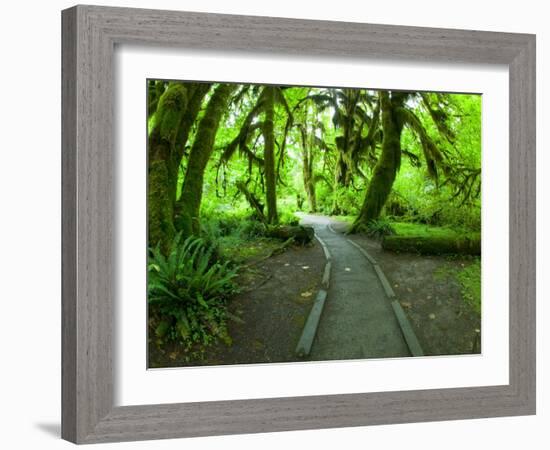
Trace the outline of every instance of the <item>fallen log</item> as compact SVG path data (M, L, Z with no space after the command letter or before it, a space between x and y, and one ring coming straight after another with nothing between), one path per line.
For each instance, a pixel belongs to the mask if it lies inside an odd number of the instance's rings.
M481 242L480 237L422 237L408 236L390 235L384 237L382 241L382 248L388 251L410 253L415 253L427 255L457 254L464 255L481 255Z
M299 226L272 226L268 227L266 234L269 237L285 240L285 241L292 238L296 244L304 245L307 244L313 240L314 236L314 228L307 226Z

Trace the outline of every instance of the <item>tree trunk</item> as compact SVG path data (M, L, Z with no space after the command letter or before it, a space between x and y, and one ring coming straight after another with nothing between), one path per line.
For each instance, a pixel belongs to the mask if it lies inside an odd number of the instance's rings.
M401 151L400 142L403 125L397 116L396 109L402 106L406 96L402 93L391 93L387 91L380 91L380 95L382 114L382 124L383 134L382 151L378 161L374 169L365 197L360 213L351 228L350 232L356 232L367 227L370 221L378 219L386 201L390 193L400 165L401 157Z
M334 181L332 189L333 193L333 199L331 211L331 215L336 215L343 214L345 211L342 210L338 202L338 195L339 189L344 188L349 188L351 181L351 170L345 159L345 154L341 150L338 154L336 164Z
M186 83L185 88L187 92L187 105L183 112L171 150L168 165L168 169L169 175L167 181L167 194L171 199L173 210L177 201L178 176L182 159L184 155L191 128L197 117L201 107L203 98L211 87L211 84L205 83Z
M165 82L160 80L149 80L148 85L147 110L147 114L148 120L152 114L156 112L159 100L165 90Z
M227 107L229 99L236 86L231 84L220 84L215 90L209 101L204 115L200 121L189 156L180 199L178 203L179 215L177 219L177 227L185 236L196 235L200 234L200 208L202 197L204 174L206 167L212 153L215 139L221 118Z
M148 246L153 247L160 244L162 250L166 251L175 234L174 219L174 203L175 199L171 187L177 180L177 169L175 172L172 162L172 156L179 126L187 105L187 91L184 85L176 83L171 83L159 99L153 127L149 136L148 193Z
M316 206L316 201L315 182L314 184L312 165L313 167L313 153L309 153L306 161L304 161L304 184L307 196L309 207L309 212L315 213L317 209Z
M176 151L174 157L174 163L178 168L184 155L185 149L192 127L196 120L201 108L203 100L213 84L209 83L192 83L192 92L190 92L188 104L185 112L183 116L181 125L178 131Z
M264 87L265 105L265 118L263 127L264 145L264 163L266 187L267 218L269 224L274 224L278 223L276 191L275 157L274 152L274 91L275 87L269 86Z
M316 201L315 184L313 178L313 169L314 155L311 149L311 139L308 139L307 126L307 114L304 122L304 124L300 126L302 145L302 166L303 182L309 206L309 212L316 212Z

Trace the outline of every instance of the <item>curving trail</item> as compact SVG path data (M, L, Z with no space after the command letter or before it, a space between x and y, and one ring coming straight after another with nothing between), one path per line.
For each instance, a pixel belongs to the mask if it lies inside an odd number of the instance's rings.
M396 357L412 356L410 352L390 302L371 264L358 248L352 245L341 232L344 225L325 216L301 214L301 223L315 228L316 235L326 244L331 255L332 268L327 298L310 354L308 359L317 360L354 359Z

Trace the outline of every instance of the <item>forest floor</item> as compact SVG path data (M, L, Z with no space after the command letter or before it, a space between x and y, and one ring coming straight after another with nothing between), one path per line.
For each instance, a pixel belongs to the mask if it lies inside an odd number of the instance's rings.
M318 215L302 215L302 223L316 226L316 232L325 242L333 254L333 268L329 292L309 360L354 359L374 357L392 357L409 356L408 350L396 323L391 307L369 263L347 239L351 239L369 252L378 262L392 286L426 355L470 354L481 326L480 318L462 298L461 287L455 275L472 261L466 257L423 256L411 254L399 254L383 251L379 242L361 235L343 235L350 224L336 219ZM243 262L250 265L240 272L238 280L241 292L232 298L228 305L230 316L227 325L231 342L218 342L206 348L203 356L189 361L175 344L164 347L162 351L150 345L150 367L176 367L196 365L216 365L291 362L297 361L295 349L321 283L326 258L319 243L315 240L307 247L291 246L284 253L264 259L260 255ZM364 299L367 294L372 305L366 310ZM263 252L269 253L269 245L264 245Z
M237 281L242 291L229 301L228 310L237 319L228 321L228 333L232 340L230 344L219 342L207 348L204 357L191 361L182 360L184 355L179 352L176 345L167 346L161 354L156 348L151 348L150 362L152 367L175 367L195 365L218 365L286 362L296 361L295 349L316 295L320 287L325 261L323 250L315 239L310 246L291 246L283 253L261 261L242 270ZM262 259L257 256L247 263Z
M464 300L461 293L461 286L456 277L457 272L473 262L471 257L441 256L429 256L404 253L400 254L384 251L381 247L380 242L362 235L349 235L348 237L368 251L376 259L392 286L400 303L403 308L426 355L470 354L480 351L479 345L473 353L474 341L481 331L480 317ZM331 228L338 233L344 233L350 224L336 220L331 220Z

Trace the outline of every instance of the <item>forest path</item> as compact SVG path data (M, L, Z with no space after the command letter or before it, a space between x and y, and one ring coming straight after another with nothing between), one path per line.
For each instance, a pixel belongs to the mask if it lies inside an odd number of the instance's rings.
M356 359L411 356L409 350L391 305L377 276L372 265L362 253L348 241L343 233L347 228L346 224L321 215L300 214L301 224L314 227L316 235L325 243L331 255L332 268L328 293L325 305L309 358L315 360Z

